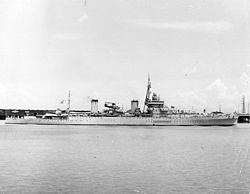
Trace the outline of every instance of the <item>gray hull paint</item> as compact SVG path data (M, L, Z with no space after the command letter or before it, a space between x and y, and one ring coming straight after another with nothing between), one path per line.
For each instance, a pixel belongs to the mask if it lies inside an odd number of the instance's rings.
M75 118L73 117L68 119L63 120L59 119L34 119L20 118L14 119L16 118L10 118L6 119L6 124L24 124L47 125L97 125L106 126L104 125L111 126L209 126L213 125L222 126L230 126L236 124L237 118L233 118L217 117L219 118L211 117L189 118L155 118L149 117L151 118L141 117L89 117Z

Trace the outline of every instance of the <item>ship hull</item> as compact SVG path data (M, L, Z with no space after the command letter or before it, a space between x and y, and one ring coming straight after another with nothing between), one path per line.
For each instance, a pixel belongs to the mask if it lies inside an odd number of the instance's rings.
M7 118L5 124L24 124L47 125L95 125L106 126L104 125L111 126L214 126L231 126L236 124L237 118L212 118L214 117L209 118L203 117L205 118L164 118L142 117L84 117L80 118L76 117L76 118L72 117L67 119L45 119L39 118L35 119L15 118Z

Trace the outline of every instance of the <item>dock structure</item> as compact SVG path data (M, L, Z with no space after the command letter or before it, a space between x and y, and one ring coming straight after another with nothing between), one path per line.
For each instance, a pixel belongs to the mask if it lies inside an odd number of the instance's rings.
M57 110L50 110L32 109L0 109L0 120L4 120L9 117L14 117L18 118L26 116L34 116L45 115L46 113L50 113L55 114ZM70 111L76 113L81 112L79 113L86 112L91 112L88 110L72 110Z
M23 109L0 109L0 120L4 120L8 117L10 116L15 117L19 117L28 116L26 115L31 116L42 115L46 113L47 112L55 112L55 110L39 110Z
M246 108L245 97L243 94L242 103L242 109L241 113L238 114L238 121L236 122L241 123L250 123L250 119L249 108L249 101L248 104L248 110L246 114Z
M242 113L240 114L238 114L238 121L236 122L241 123L250 123L250 114L244 113L245 114Z

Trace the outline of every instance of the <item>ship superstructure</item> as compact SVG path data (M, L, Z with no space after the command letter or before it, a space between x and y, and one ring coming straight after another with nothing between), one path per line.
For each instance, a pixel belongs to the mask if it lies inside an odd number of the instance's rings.
M64 112L58 111L53 114L47 114L34 117L29 117L25 116L21 118L16 118L10 117L6 119L6 124L29 124L52 125L99 125L144 126L191 126L196 125L205 126L218 125L227 126L234 125L237 120L237 116L230 114L222 114L224 113L217 114L216 112L208 114L204 111L203 113L198 113L187 111L181 110L177 110L173 107L167 107L157 94L151 92L151 83L149 75L148 79L146 95L144 103L143 112L139 107L139 100L131 100L131 110L124 112L115 102L105 102L104 106L106 109L100 113L98 110L98 99L91 99L91 110L88 112L74 112L70 111L70 92L68 99L68 109Z

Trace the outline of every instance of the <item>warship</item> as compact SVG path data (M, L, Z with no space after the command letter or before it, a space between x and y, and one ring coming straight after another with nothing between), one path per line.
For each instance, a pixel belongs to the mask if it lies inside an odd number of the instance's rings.
M143 111L139 107L139 100L131 100L131 109L127 111L123 111L116 103L110 102L105 102L103 111L99 112L98 109L98 99L91 99L91 111L70 111L70 92L68 99L68 108L64 111L58 110L53 113L47 113L43 115L29 116L15 117L11 116L7 117L5 123L8 124L25 124L48 125L86 125L131 126L230 126L236 124L237 120L237 115L233 114L225 114L218 111L210 113L207 113L205 109L202 113L199 113L191 111L178 110L173 106L167 107L157 94L151 92L151 83L149 75L148 78L147 88Z

